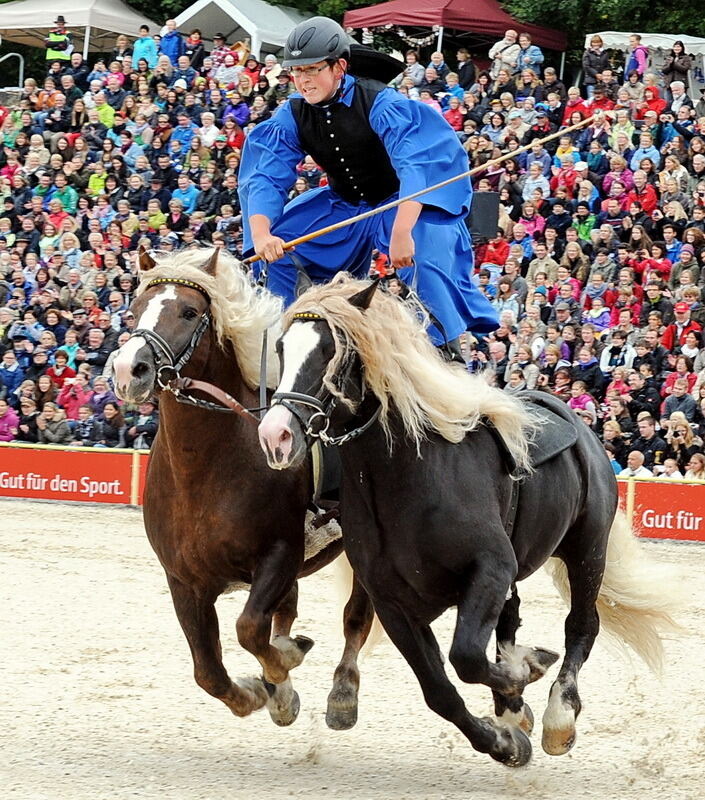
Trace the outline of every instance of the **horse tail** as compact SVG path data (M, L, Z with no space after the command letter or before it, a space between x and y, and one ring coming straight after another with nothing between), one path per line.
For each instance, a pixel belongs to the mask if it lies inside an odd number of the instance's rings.
M343 615L343 610L350 597L353 583L353 570L345 553L333 561L334 573L334 579L336 586L336 593L340 612L336 618L341 619ZM371 654L375 648L385 636L384 629L375 613L370 631L360 653L363 658Z
M608 542L604 575L597 601L597 609L603 631L622 648L628 647L642 659L654 673L661 674L664 660L663 639L684 632L672 615L678 604L673 589L677 584L670 569L655 563L646 557L643 546L639 543L624 513L618 510L611 527ZM552 558L547 568L564 600L570 603L570 589L567 570L562 560Z

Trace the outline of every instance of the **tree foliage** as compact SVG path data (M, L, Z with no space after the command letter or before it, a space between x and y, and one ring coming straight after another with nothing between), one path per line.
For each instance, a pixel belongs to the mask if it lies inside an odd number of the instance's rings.
M295 8L303 12L318 15L327 16L342 22L343 15L347 11L360 6L367 6L372 4L371 0L267 0L273 4L287 6Z

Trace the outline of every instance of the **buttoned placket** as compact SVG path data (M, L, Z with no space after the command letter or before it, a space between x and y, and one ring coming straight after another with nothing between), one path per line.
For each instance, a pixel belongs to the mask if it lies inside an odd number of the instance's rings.
M332 124L331 115L330 109L326 109L326 121L328 125ZM341 164L345 164L345 159L341 155L340 160ZM345 166L345 172L349 174L351 169ZM330 138L335 139L335 135L332 131L330 134ZM353 184L352 189L358 191L358 186ZM340 151L340 147L335 145L335 151L338 152ZM360 199L364 199L361 194Z

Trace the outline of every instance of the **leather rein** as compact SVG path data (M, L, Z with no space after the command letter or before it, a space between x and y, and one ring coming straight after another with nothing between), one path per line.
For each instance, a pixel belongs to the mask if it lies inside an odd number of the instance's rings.
M207 410L235 414L258 426L260 420L255 413L264 409L248 409L229 394L218 387L205 381L181 376L180 371L188 362L212 321L210 310L210 297L205 289L197 283L188 280L175 278L158 278L147 283L147 289L160 285L169 285L184 286L198 291L207 301L209 307L202 315L189 341L179 353L175 353L170 345L162 336L151 330L138 328L132 332L131 336L142 336L152 351L157 369L156 383L161 390L172 394L178 402ZM213 402L194 396L193 390L209 395L218 402Z

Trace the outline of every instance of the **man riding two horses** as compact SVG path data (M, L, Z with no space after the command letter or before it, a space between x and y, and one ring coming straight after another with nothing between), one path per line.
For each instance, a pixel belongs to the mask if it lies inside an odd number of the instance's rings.
M273 117L254 128L246 140L240 173L240 192L245 230L246 254L256 253L268 265L268 288L290 303L294 298L297 273L283 243L329 224L345 220L467 171L467 157L452 129L432 109L403 97L376 79L355 76L357 60L344 29L331 19L315 17L299 24L290 34L285 47L284 66L291 71L297 92ZM367 276L373 247L387 254L404 281L416 288L434 323L429 333L436 344L452 343L452 351L459 352L456 339L467 330L483 334L496 329L499 321L488 300L470 283L473 259L470 236L464 221L469 211L472 189L467 177L423 196L423 203L414 200L298 246L295 254L314 283L326 282L342 269L358 277ZM287 193L296 176L296 166L308 153L326 171L329 185L308 191L286 205Z

